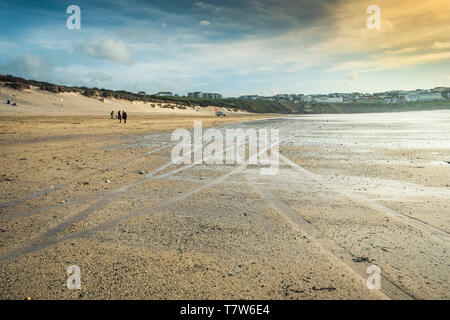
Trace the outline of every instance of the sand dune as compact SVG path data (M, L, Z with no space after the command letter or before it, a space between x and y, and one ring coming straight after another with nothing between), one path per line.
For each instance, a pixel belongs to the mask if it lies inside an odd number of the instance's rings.
M126 110L128 114L137 113L161 115L168 115L173 114L184 115L214 115L215 107L202 107L198 106L190 107L185 107L177 105L173 103L152 103L140 101L131 102L126 100L106 99L101 100L84 96L78 93L61 93L57 94L40 90L36 87L20 91L6 87L0 83L0 113L3 115L78 115L82 114L91 115L98 115L109 114L111 111ZM225 113L242 114L248 114L248 112L239 111L237 112L224 108ZM6 102L9 97L18 104L16 106L8 105Z

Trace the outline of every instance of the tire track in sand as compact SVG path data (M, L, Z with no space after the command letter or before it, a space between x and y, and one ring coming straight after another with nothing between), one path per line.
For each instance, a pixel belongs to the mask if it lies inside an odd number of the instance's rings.
M54 238L58 233L75 222L83 218L109 201L113 194L98 201L91 206L68 219L57 226L47 231L33 243L31 245L14 250L0 257L0 264L4 263L8 260L22 256L26 254L38 251L70 239L85 237L96 231L103 231L111 228L115 226L119 223L128 219L155 212L160 211L181 200L184 200L197 193L215 184L225 181L228 177L244 170L250 161L239 165L227 173L218 177L210 179L200 186L187 191L171 199L166 200L148 207L143 208L125 215L102 223L92 228L75 233L59 238ZM278 141L265 147L252 157L257 157L285 140L292 138L290 135L286 138ZM152 172L152 176L157 172L168 166L170 162ZM179 172L179 168L173 171ZM123 186L120 190L123 191ZM191 165L185 167L191 167ZM293 130L288 133L295 131Z
M286 157L280 153L279 157L286 163L298 172L307 176L313 180L327 188L332 190L337 193L341 194L352 200L381 213L392 217L404 223L412 226L421 231L431 234L436 240L448 242L450 239L450 234L443 230L435 227L421 220L408 216L396 211L362 195L356 194L349 190L342 187L337 187L333 185L320 176L304 168Z
M32 199L48 193L59 189L68 185L72 183L86 178L99 173L99 171L103 170L112 169L116 167L138 159L146 156L155 152L160 151L164 149L174 145L174 143L168 143L167 145L141 154L100 169L98 171L89 173L59 184L53 187L45 189L35 193L29 194L20 198L6 203L0 204L0 209L10 207L15 205ZM240 122L232 123L228 123L214 127L218 129L223 127L230 126L231 127L245 123L252 122L264 121L276 119L282 119L282 117L276 117L272 118L254 119ZM32 210L37 212L41 212L56 207L54 206L50 206L45 208L39 208ZM26 216L30 214L24 213L19 213L18 216ZM83 199L81 198L73 201L80 201ZM12 218L6 220L10 220L14 218L13 216Z
M296 227L307 234L322 248L322 251L335 261L347 267L351 272L359 277L365 285L368 275L366 271L367 266L355 263L352 259L352 255L329 238L318 229L311 224L297 212L276 197L266 188L261 184L251 181L247 179L252 187L254 187L267 203L284 216ZM380 293L386 298L391 299L399 299L403 300L418 299L387 279L382 277Z
M154 179L160 179L185 170L202 163L205 159L203 159L192 163L158 176L156 176L157 173L166 169L174 164L170 161L149 173L145 174L144 178L139 179L132 182L127 185L114 189L108 191L99 195L100 199L96 201L87 208L82 210L55 226L46 231L35 240L38 242L44 242L62 231L68 227L83 219L93 212L105 206L117 197L117 195L137 186L148 182ZM199 147L190 151L190 155L199 149L202 149L212 142L208 141ZM236 146L232 146L222 151L223 154ZM261 151L258 155L266 151L269 147ZM242 143L236 147L245 144L245 139ZM92 197L85 197L84 200L90 199ZM34 212L42 212L42 210L37 210ZM160 151L156 149L152 152ZM294 129L288 133L295 131ZM55 207L54 205L49 208Z
M77 177L56 185L52 187L36 192L6 203L0 205L0 209L7 208L32 199L64 187L70 184L89 177L94 175L100 173L100 171L105 170L112 169L135 160L139 159L151 154L162 150L171 146L171 144L166 145L143 153L130 158L97 170Z

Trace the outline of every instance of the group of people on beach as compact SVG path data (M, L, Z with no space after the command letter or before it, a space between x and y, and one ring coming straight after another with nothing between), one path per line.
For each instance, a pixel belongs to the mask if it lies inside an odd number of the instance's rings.
M116 118L119 119L120 124L121 123L123 118L124 122L125 124L127 120L127 115L126 111L122 111L122 113L121 113L120 109L117 114ZM110 116L111 114L111 119L114 119L114 111L111 111Z
M6 102L8 105L17 106L17 103L14 101L13 100L10 96L7 100L7 102Z

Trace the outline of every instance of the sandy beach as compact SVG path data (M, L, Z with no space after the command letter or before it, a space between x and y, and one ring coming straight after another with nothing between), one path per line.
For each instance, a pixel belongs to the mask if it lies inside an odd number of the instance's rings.
M235 114L219 119L208 111L179 114L134 113L131 108L128 124L120 124L106 115L91 114L55 115L50 107L48 116L14 114L0 117L2 168L0 206L0 298L6 299L198 299L449 299L449 267L448 257L450 190L450 113L444 111L395 114L335 115L274 117L269 115ZM194 120L202 121L204 127L231 128L280 128L280 169L276 176L261 176L258 167L230 165L174 165L171 161L171 132L178 128L192 128ZM368 290L366 268L371 265L379 265L383 276L382 290ZM68 290L66 268L75 264L81 268L82 290Z

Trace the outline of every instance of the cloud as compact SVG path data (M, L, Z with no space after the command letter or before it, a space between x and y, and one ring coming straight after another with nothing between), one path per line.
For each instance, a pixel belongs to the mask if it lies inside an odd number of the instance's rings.
M0 46L6 41L10 42L1 61L19 55L23 61L8 64L8 68L31 74L45 74L52 71L48 62L35 57L24 61L24 53L34 51L53 61L51 54L58 54L60 66L73 68L53 70L53 80L59 74L94 85L125 89L130 86L148 91L149 85L156 91L202 90L233 91L261 91L276 87L279 93L291 88L300 92L306 88L318 87L333 91L337 85L358 85L362 82L371 86L377 82L385 86L400 83L391 79L407 78L404 82L416 86L422 80L412 76L416 66L424 72L442 72L437 68L429 67L433 62L445 65L450 58L450 32L448 0L377 0L377 5L381 8L382 30L368 30L366 26L368 2L349 0L243 0L213 1L207 0L181 1L151 1L131 0L125 4L117 0L113 0L110 6L92 6L89 14L97 17L90 26L86 26L79 32L70 32L58 21L42 23L37 33L35 17L30 17L30 27L22 23L23 32L18 36L1 35ZM84 56L105 60L101 64ZM401 72L382 72L398 68ZM74 64L85 67L75 71ZM427 84L434 78L428 76ZM365 72L375 73L366 77Z
M101 87L113 81L113 77L106 72L98 71L94 71L90 68L85 66L74 64L66 66L58 66L53 62L39 55L33 54L25 54L25 55L12 59L5 64L0 66L0 74L11 74L16 76L20 76L25 78L51 82L50 83L93 87L96 86Z
M326 67L326 71L337 72L345 71L351 74L355 72L360 73L377 72L381 75L383 71L397 69L407 70L417 66L426 69L431 63L444 63L450 59L449 43L450 26L448 22L449 9L447 0L423 0L419 2L412 0L395 1L389 0L378 0L377 5L381 8L382 30L369 30L366 26L366 19L370 16L366 14L367 3L348 0L341 0L338 6L328 6L331 14L322 21L328 28L322 28L319 32L318 42L311 48L311 52L330 52L330 60L333 67ZM436 42L430 44L430 39ZM346 79L347 84L352 79Z
M80 86L95 87L105 87L105 85L113 81L113 77L105 71L101 70L92 71L91 68L82 65L76 64L72 64L67 66L59 66L54 68L53 78L57 82L63 84L68 84Z
M386 54L391 55L397 55L409 53L414 52L418 50L417 48L404 48L402 49L394 50L390 50L386 51Z
M381 9L381 15L382 25L381 30L376 31L367 29L366 21L369 16L364 12L368 6L366 2L357 2L350 0L341 0L338 6L329 6L331 14L327 18L329 35L333 35L327 45L338 52L362 52L373 51L383 48L389 48L393 50L400 48L417 48L422 49L429 48L430 39L438 41L448 41L448 35L450 28L448 21L449 8L447 0L421 0L420 2L413 0L394 1L390 0L378 0L377 4Z
M379 71L402 68L426 64L446 60L450 60L450 52L442 52L438 53L426 53L411 55L406 57L402 56L388 56L372 57L372 59L365 59L349 61L336 64L328 70L333 72L338 71L346 71L369 72Z
M8 62L0 67L0 74L11 74L31 78L40 78L48 76L52 72L53 64L52 62L41 56L36 54L25 54L25 55L12 59Z
M206 4L202 2L198 2L194 4L197 4L195 5L203 9L208 8L208 4Z
M132 52L130 48L121 40L115 40L110 38L106 39L95 38L91 38L83 43L81 47L82 52L87 55L98 59L109 60L116 62L120 64L129 65L133 63Z
M346 79L349 83L353 83L360 80L359 74L357 72L353 72L347 75Z
M433 45L433 48L436 49L446 49L450 48L450 42L445 42L435 41Z

